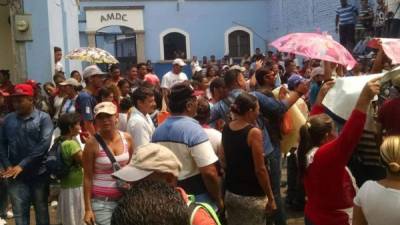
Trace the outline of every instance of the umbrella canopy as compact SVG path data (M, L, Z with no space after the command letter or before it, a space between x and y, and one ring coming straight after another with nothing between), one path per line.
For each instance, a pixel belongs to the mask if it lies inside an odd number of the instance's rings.
M78 48L73 50L66 55L66 59L85 61L89 62L92 64L98 63L117 64L118 60L112 55L108 52L104 50L99 48L89 47L85 47L81 48Z
M384 53L385 51L386 56L387 56L392 60L392 64L400 64L400 39L388 38L373 38L372 40L368 42L368 46L374 48L378 48L379 44L378 43L380 40Z
M349 70L353 68L357 62L350 53L347 49L337 42L329 35L325 33L294 33L283 36L269 44L274 47L278 50L278 51L297 54L310 58L323 60L340 64L346 66Z

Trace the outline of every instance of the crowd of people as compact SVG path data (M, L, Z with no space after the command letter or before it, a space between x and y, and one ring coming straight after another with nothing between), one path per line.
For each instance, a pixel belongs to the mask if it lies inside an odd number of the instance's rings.
M287 224L286 208L304 211L305 223L309 225L331 225L398 224L400 196L400 80L400 72L391 78L382 101L380 78L370 80L362 90L349 119L345 121L339 119L322 105L325 96L335 84L335 79L348 76L360 76L390 71L394 67L381 48L372 51L372 59L360 62L350 72L338 64L312 59L303 59L292 54L269 51L264 56L258 48L253 56L246 56L238 63L227 57L219 60L212 56L201 61L194 57L189 64L180 58L173 59L171 71L159 77L153 73L150 63L139 63L122 72L118 64L110 65L106 73L96 65L87 66L83 71L72 71L68 77L57 59L53 81L41 84L31 80L13 85L8 71L0 69L0 190L0 218L14 217L16 225L30 224L30 209L33 204L36 224L50 225L48 205L57 197L57 223L68 225L88 224L113 225L133 224L138 225L168 224L227 225ZM296 148L291 148L288 155L283 149L282 140L291 128L288 111L296 107L308 119L297 131L299 138ZM364 130L372 99L380 94L374 119L374 132ZM346 10L354 11L353 7L342 1L343 10L338 12L338 27L344 32ZM282 164L287 166L288 190L285 200L281 195L282 178ZM362 19L370 19L371 13L363 4ZM62 58L61 48L54 48L55 57ZM183 72L184 67L191 67L191 77Z

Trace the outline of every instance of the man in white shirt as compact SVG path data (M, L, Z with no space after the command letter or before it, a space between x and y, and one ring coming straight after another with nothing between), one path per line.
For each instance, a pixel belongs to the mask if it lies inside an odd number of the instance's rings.
M55 69L55 73L58 72L64 72L64 70L63 66L61 62L62 58L62 49L59 47L54 47L54 53Z
M174 60L172 64L173 65L172 70L167 73L162 77L161 88L169 90L174 84L183 82L184 81L188 80L187 75L184 73L182 71L183 66L187 65L186 64L182 59L178 58Z
M127 128L127 132L134 138L135 148L136 148L144 144L150 143L153 134L155 129L154 125L149 114L153 112L156 106L155 98L154 97L154 93L152 89L144 87L138 87L132 94L133 110L128 121Z

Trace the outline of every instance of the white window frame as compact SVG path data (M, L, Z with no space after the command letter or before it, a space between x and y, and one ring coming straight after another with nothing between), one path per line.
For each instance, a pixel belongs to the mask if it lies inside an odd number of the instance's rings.
M250 55L253 55L254 53L253 33L251 30L245 27L241 26L234 26L225 31L224 37L225 39L225 55L229 55L229 36L232 32L237 31L243 31L248 33L249 34L250 42Z
M160 60L163 61L165 60L164 51L164 38L167 34L177 32L175 33L179 33L185 36L186 48L186 59L183 60L186 60L191 58L190 43L190 38L189 33L181 29L177 28L168 28L160 33L159 37L160 47Z

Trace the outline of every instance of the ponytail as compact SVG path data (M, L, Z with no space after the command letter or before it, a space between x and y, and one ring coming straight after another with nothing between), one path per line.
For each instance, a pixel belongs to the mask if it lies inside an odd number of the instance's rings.
M299 146L297 151L298 165L298 172L300 180L304 177L306 169L307 159L306 155L311 149L313 147L311 137L309 133L307 123L300 128L300 139Z
M307 155L313 147L318 147L322 144L327 134L332 131L333 127L333 122L331 118L326 114L320 114L315 116L311 116L307 122L300 129L300 140L298 149L297 153L299 177L301 181L306 174L307 160Z

